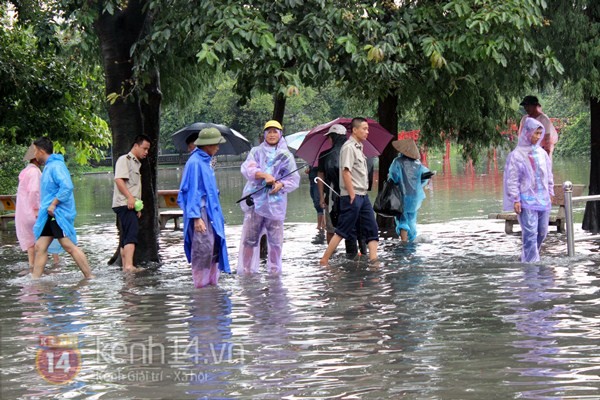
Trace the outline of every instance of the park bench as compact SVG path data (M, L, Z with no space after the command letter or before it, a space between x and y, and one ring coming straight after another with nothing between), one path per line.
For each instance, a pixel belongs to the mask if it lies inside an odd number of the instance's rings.
M565 233L565 221L564 194L562 184L555 184L554 187L555 196L552 201L552 206L558 206L558 211L556 214L552 213L550 215L549 225L557 227L557 233ZM500 219L505 221L505 232L508 234L512 234L514 225L519 223L515 212L504 211L506 212L492 213L488 215L488 219ZM585 187L583 184L573 184L573 197L582 195Z
M174 230L180 230L179 219L183 217L183 210L181 210L177 202L178 190L158 190L158 205L160 229L165 229L168 221L172 219L174 222Z
M0 195L0 212L2 212L0 215L0 219L2 230L7 230L9 222L14 221L15 216L16 204L16 195Z

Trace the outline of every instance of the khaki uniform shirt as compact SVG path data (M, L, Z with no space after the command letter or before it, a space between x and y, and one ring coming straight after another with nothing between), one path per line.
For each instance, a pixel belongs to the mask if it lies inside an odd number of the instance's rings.
M129 153L120 157L117 161L115 167L115 179L119 178L124 179L129 192L137 199L141 199L141 176L140 171L141 163L130 151ZM127 206L127 197L121 193L115 182L113 196L112 207Z
M351 172L352 184L356 195L366 195L368 188L368 176L367 159L363 151L363 145L355 140L355 139L352 135L342 146L340 154L339 170L340 176L340 193L343 197L349 194L345 186L343 175L344 170L347 169Z

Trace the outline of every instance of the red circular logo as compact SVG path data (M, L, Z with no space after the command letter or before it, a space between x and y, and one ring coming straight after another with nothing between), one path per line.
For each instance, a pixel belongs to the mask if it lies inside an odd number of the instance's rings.
M79 350L68 348L47 348L45 349L39 349L36 356L36 367L38 372L47 382L55 384L64 384L69 382L75 378L79 372L81 367L81 359Z

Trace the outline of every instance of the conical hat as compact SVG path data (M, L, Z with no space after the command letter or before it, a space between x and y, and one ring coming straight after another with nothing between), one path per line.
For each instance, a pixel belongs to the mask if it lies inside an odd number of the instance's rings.
M420 154L417 146L413 139L404 139L402 140L397 140L392 142L393 147L400 153L408 157L416 160L420 160Z
M35 158L35 148L33 144L31 144L25 154L23 158L23 161L28 162Z

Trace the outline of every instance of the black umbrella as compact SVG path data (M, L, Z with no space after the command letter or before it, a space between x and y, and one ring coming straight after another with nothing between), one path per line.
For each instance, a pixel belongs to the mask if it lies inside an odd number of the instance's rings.
M217 155L238 155L251 149L251 143L239 132L224 125L200 122L196 122L172 134L172 139L178 152L187 153L188 151L186 139L191 136L194 136L193 141L197 138L199 132L203 129L212 127L218 129L227 142L220 145Z

